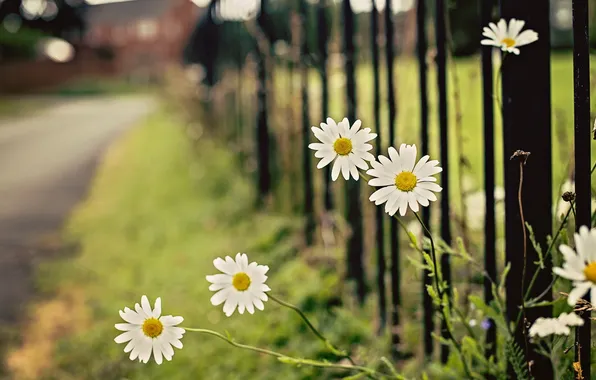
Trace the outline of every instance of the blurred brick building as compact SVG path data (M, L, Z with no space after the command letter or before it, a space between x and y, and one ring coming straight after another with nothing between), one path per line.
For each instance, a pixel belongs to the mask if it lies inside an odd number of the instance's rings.
M96 51L103 59L111 62L115 74L125 76L141 81L158 79L169 65L181 63L182 51L187 40L204 8L199 8L190 0L135 0L90 6L86 12L87 31L84 36L83 45Z

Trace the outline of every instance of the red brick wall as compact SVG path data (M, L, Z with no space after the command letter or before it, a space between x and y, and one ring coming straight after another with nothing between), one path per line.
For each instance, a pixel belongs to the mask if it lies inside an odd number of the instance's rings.
M199 8L189 0L162 0L169 1L171 5L170 9L159 18L151 21L157 21L157 32L154 37L147 39L140 38L137 29L137 20L126 26L97 25L89 34L86 43L91 46L112 46L116 56L114 61L115 69L120 75L127 75L137 71L149 71L156 75L161 75L167 66L181 62L182 52L195 25L198 20L199 13L204 11L204 8Z
M136 71L155 76L162 76L168 66L181 62L183 49L204 8L199 8L189 0L162 0L171 2L172 6L158 21L157 35L153 39L143 40L138 37L136 23L115 29L108 25L100 25L90 31L86 38L85 44L89 47L77 53L73 61L66 63L55 63L48 60L5 63L0 63L0 93L22 93L54 87L84 77L119 76L128 75ZM113 61L100 60L90 47L111 46L116 54ZM113 38L116 33L120 35L120 44L115 44Z
M104 77L114 75L115 71L113 65L109 62L100 60L92 56L81 54L81 56L67 63L57 63L47 60L0 63L0 93L7 94L25 93L38 91L55 87L74 80L86 77Z

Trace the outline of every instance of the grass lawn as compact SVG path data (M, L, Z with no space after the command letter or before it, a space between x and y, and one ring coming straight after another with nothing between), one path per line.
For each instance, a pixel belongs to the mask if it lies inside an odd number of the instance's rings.
M235 349L212 337L189 333L183 339L184 349L175 353L174 360L158 367L155 363L144 365L131 361L113 341L118 332L112 326L120 321L118 310L135 304L144 293L152 299L162 296L164 313L185 316L184 326L228 331L239 341L308 356L325 357L322 346L290 311L268 302L264 312L253 315L234 315L227 319L220 307L213 307L209 301L211 296L205 276L216 272L212 264L213 258L247 251L252 259L270 266L270 286L280 297L302 306L333 340L350 343L368 343L373 328L370 324L371 308L358 318L348 317L341 308L330 313L328 306L337 302L342 289L333 252L312 254L310 260L319 260L315 269L296 257L298 242L295 232L296 219L253 212L252 185L238 172L234 156L202 138L194 151L181 128L171 115L159 114L131 132L110 150L93 185L89 199L80 206L68 224L64 239L79 244L78 255L42 266L39 275L40 300L31 309L32 322L25 333L24 346L10 355L8 361L18 378L53 379L281 379L326 378L321 373L307 368L290 368L269 357Z

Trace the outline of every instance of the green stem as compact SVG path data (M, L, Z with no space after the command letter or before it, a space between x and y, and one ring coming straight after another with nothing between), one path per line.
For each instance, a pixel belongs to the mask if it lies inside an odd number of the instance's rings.
M181 327L187 331L202 333L214 336L226 342L235 347L260 353L275 357L280 361L284 363L300 365L307 365L315 367L341 369L362 372L372 376L385 375L373 369L361 366L340 364L324 362L314 360L297 358L291 357L277 352L248 345L238 343L220 333L211 330L194 328Z
M273 351L252 346L238 343L220 333L211 330L205 329L181 327L187 331L196 332L211 335L217 337L238 348L249 350L272 356L279 358L286 357L283 354Z
M499 89L501 82L503 65L508 53L504 52L498 69L497 71L497 75L495 89L495 97L499 105L501 112L501 116L503 113L503 105L502 100L499 93Z
M552 250L561 232L567 224L568 219L574 208L574 203L572 200L570 209L567 212L560 224L545 254L544 255L543 260L546 260L552 252ZM535 271L522 301L523 303L528 298L534 284L537 279L538 275L540 271ZM596 169L596 161L591 168L591 176ZM521 310L516 320L516 325L518 325L520 320L521 314Z
M387 366L393 376L397 379L404 379L404 377L398 374L398 373L393 365L385 356L381 357L381 362Z
M428 236L431 244L431 260L432 258L435 274L435 284L437 288L438 295L442 303L443 296L443 292L441 286L440 288L439 279L438 266L436 258L436 254L434 240L431 233L420 217L418 213L414 212L416 217Z
M477 337L474 331L470 325L469 325L465 319L465 317L462 312L457 308L452 309L454 310L462 322L468 332L468 333L473 339L478 341Z
M436 259L436 254L434 240L431 233L420 217L418 213L414 212L416 217L428 236L431 243L431 257L433 262L435 283L437 287L438 296L441 303L439 307L445 321L446 330L448 334L448 338L452 341L461 359L467 378L472 378L471 373L462 351L461 344L458 342L453 333L448 322L448 313L451 314L451 307L449 302L447 302L446 307L449 311L449 313L446 312L442 304L443 302L443 291L439 284L439 270Z
M347 358L354 366L355 363L348 353L337 348L315 328L306 315L299 308L276 297L268 293L268 297L282 306L289 308L296 312L301 318L309 328L317 337L320 340L325 344L326 348L330 350L333 354L337 356Z

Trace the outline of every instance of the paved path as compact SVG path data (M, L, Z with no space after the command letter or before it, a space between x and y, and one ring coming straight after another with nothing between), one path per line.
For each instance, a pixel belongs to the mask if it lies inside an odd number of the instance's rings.
M107 145L124 130L139 121L155 108L155 102L149 97L131 97L115 98L91 97L89 98L60 100L53 106L40 112L15 119L0 120L0 322L17 320L20 308L33 290L30 275L34 262L50 253L38 240L46 234L58 231L72 207L85 196L87 186L93 175L96 164Z

